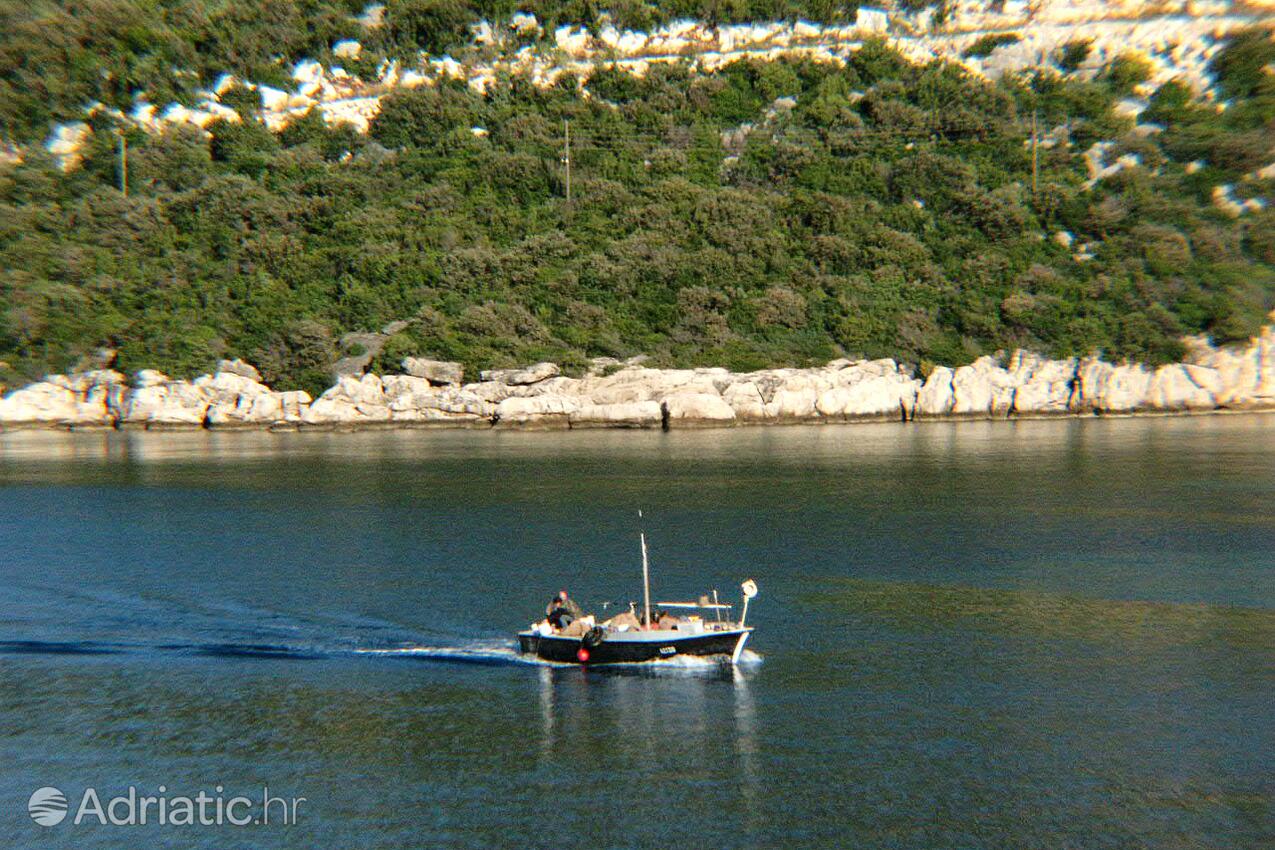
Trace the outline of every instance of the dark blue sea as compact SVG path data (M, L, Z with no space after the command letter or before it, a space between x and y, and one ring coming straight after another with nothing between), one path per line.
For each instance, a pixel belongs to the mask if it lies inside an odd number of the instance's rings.
M1275 846L1275 415L1209 417L785 427L692 432L473 433L469 432L0 434L0 847L347 848L1254 848ZM741 667L681 660L610 670L532 664L516 656L512 639L561 587L595 611L641 598L638 509L650 546L656 599L694 598L711 589L738 603L740 580L754 578L762 590L748 614L757 631ZM196 797L250 799L249 823L137 823L126 797ZM66 798L65 819L43 827L28 813L31 794L47 786ZM298 803L289 822L258 822L267 795ZM119 824L80 811L89 797L118 803Z

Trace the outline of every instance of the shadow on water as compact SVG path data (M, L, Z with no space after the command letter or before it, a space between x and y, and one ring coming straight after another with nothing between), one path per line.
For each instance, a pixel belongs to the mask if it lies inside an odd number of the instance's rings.
M37 655L101 655L120 654L126 652L127 648L117 645L98 644L83 642L60 641L12 640L2 640L0 644L0 654Z

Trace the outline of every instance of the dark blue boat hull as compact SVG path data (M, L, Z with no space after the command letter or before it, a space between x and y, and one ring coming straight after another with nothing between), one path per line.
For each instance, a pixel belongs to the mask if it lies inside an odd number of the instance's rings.
M654 636L650 639L606 640L594 647L587 647L580 638L556 636L543 636L529 632L518 634L520 651L550 661L581 664L636 663L671 658L681 655L699 656L732 655L742 635L750 633L751 629L685 635L676 637ZM588 653L582 657L579 651L583 649Z

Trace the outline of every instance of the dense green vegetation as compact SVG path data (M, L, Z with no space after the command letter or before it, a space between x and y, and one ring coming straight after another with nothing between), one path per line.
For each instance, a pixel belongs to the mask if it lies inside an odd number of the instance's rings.
M456 84L390 95L367 138L309 116L276 135L254 120L213 125L211 143L194 132L155 136L129 131L129 196L119 193L115 139L102 116L82 167L64 176L35 148L22 166L0 170L0 354L8 381L66 367L100 344L117 347L122 370L154 366L178 374L198 373L222 355L249 358L277 385L322 389L342 334L411 319L387 344L378 369L408 354L436 355L480 366L552 359L571 365L595 355L653 354L658 362L742 367L820 362L842 353L952 363L1019 345L1061 355L1094 351L1157 362L1179 356L1181 333L1205 332L1224 342L1255 332L1275 296L1275 212L1228 218L1209 201L1215 185L1234 182L1237 196L1275 195L1273 182L1242 179L1271 161L1275 80L1261 69L1275 58L1271 40L1256 32L1236 40L1215 63L1231 107L1220 113L1175 83L1160 88L1146 118L1166 128L1148 137L1111 109L1137 71L1119 64L1091 83L1042 73L990 84L949 65L913 66L880 43L869 44L844 68L798 62L740 63L708 76L663 66L642 80L603 69L580 98L572 78L547 91L508 79L484 97ZM1082 151L1100 139L1116 142L1106 160L1135 153L1142 162L1086 189ZM573 138L571 202L561 158L565 120ZM1030 137L1033 112L1043 133L1034 191ZM1094 257L1080 262L1073 255L1087 242ZM1076 236L1070 248L1054 238L1062 230Z
M331 44L340 39L359 38L366 49L358 61L335 60L353 73L372 77L384 58L414 59L421 49L437 54L468 44L471 25L481 20L507 21L516 10L535 13L550 37L558 24L597 25L602 8L618 26L644 30L682 17L717 22L805 19L827 23L852 18L858 3L833 0L675 0L663 3L623 0L600 4L585 0L384 0L383 25L367 31L356 19L369 0L258 0L248 3L225 0L34 0L28 3L0 3L0 140L32 141L44 138L50 121L78 119L85 104L98 102L127 111L137 91L147 92L154 103L182 102L189 105L225 71L267 85L289 85L291 64L304 57L332 63Z
M987 57L998 47L1014 44L1020 41L1020 37L1013 33L992 33L979 38L962 53L964 57Z

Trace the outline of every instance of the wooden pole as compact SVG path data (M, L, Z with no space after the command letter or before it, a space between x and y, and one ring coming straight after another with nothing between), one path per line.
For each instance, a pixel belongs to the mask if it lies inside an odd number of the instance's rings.
M1034 109L1032 116L1032 192L1034 197L1037 193L1038 189L1038 141L1037 118L1037 113Z
M566 174L566 199L569 204L571 200L571 157L569 124L569 120L564 120L564 127L565 131L564 140L564 159Z
M124 133L120 131L119 139L120 188L122 193L126 198L128 194L127 150L127 141Z

